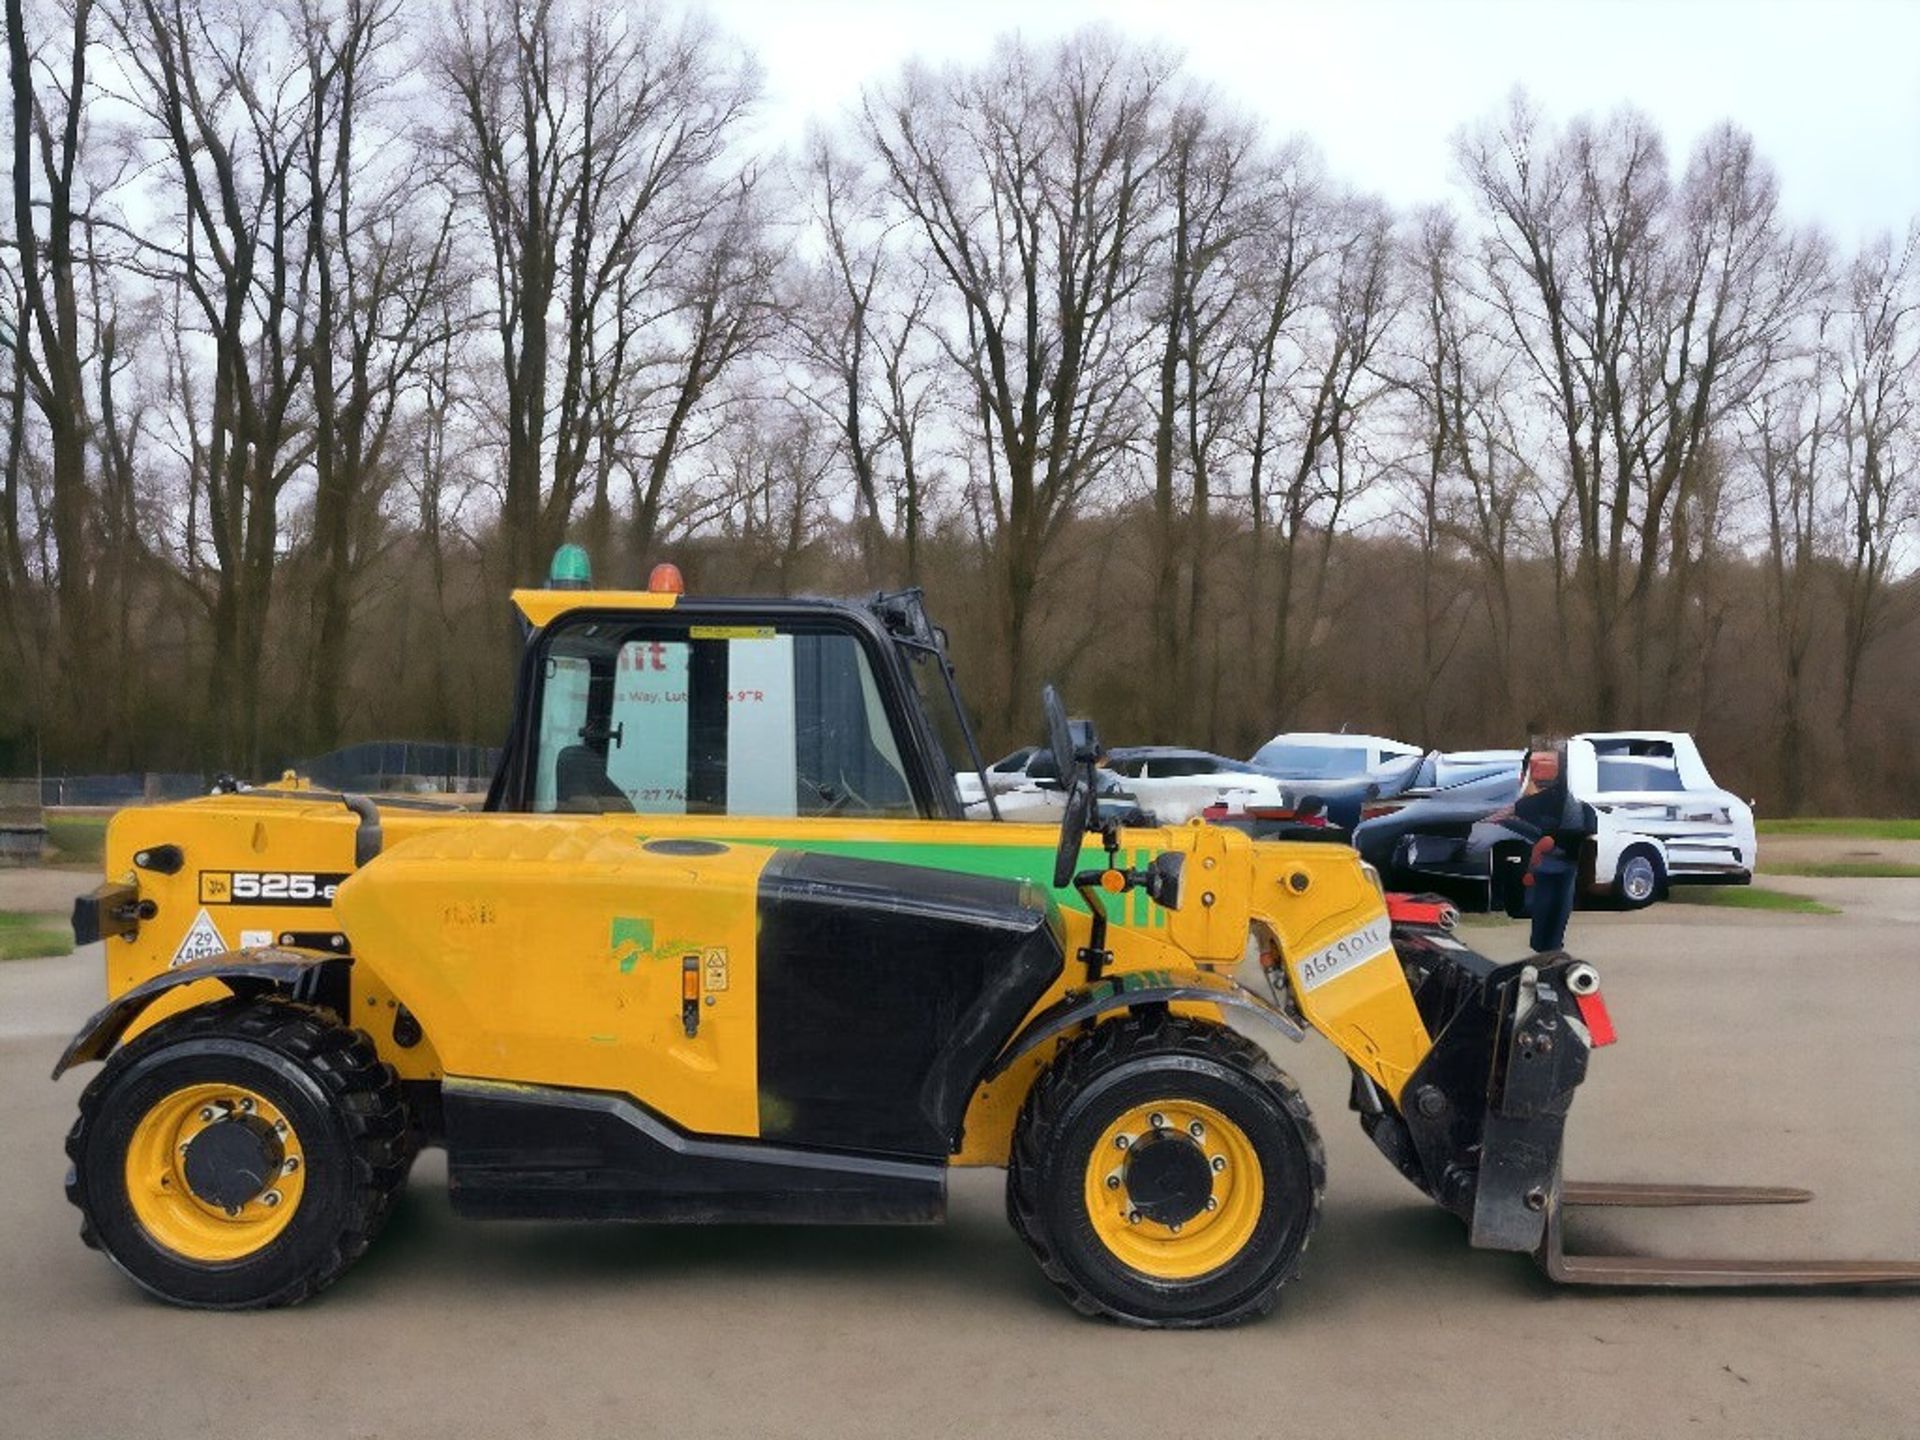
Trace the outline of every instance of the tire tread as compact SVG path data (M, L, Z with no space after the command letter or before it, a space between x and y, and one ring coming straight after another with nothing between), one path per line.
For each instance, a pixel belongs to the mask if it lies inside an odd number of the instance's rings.
M216 1038L249 1040L302 1066L320 1086L345 1128L353 1172L344 1219L320 1263L266 1296L230 1302L168 1300L201 1309L272 1308L300 1303L325 1289L365 1250L383 1227L404 1184L414 1153L407 1111L398 1079L364 1031L346 1026L330 1011L276 996L217 1000L163 1021L117 1050L82 1092L77 1117L66 1138L65 1149L71 1165L66 1186L69 1200L81 1210L81 1238L90 1248L102 1248L80 1174L93 1130L103 1121L103 1106L122 1075L152 1052Z
M1082 1288L1048 1243L1039 1187L1044 1161L1071 1097L1104 1070L1141 1056L1174 1053L1202 1057L1229 1066L1270 1089L1300 1133L1307 1154L1311 1179L1311 1200L1302 1238L1289 1263L1266 1287L1224 1314L1196 1319L1152 1322L1163 1328L1227 1327L1264 1316L1274 1309L1284 1286L1296 1278L1320 1214L1326 1175L1324 1147L1299 1086L1257 1044L1225 1026L1203 1022L1155 1007L1098 1024L1092 1031L1066 1043L1029 1092L1018 1121L1008 1169L1007 1196L1009 1221L1034 1254L1043 1273L1080 1314L1135 1324L1149 1323L1116 1311Z

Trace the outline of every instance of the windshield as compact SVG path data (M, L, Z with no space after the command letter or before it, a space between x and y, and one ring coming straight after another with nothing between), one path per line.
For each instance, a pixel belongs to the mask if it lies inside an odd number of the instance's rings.
M1304 745L1274 740L1261 748L1253 758L1253 764L1285 776L1303 778L1333 778L1361 775L1368 769L1369 753L1366 747Z

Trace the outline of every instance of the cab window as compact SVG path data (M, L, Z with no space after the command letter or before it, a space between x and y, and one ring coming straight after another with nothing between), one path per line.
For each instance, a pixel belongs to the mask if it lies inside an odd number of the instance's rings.
M535 811L790 816L917 813L901 756L870 661L856 635L829 629L667 623L651 619L576 623L554 634L547 645L540 683L530 808Z

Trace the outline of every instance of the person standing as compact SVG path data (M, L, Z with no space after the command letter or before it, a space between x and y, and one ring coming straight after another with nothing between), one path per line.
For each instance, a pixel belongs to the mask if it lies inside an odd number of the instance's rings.
M1524 890L1524 911L1531 921L1530 946L1536 954L1562 950L1576 897L1580 856L1587 840L1594 834L1597 825L1590 807L1573 796L1567 784L1565 741L1534 742L1523 761L1524 780L1521 794L1512 806L1491 816L1531 843L1521 883Z

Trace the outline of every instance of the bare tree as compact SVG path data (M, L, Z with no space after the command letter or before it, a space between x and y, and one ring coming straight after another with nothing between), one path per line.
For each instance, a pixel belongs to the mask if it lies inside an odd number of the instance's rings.
M857 163L842 155L824 132L814 132L807 141L803 172L797 177L822 254L799 275L801 299L789 312L787 330L793 349L808 373L808 382L796 387L795 402L820 412L836 427L854 487L855 532L866 568L874 572L884 524L880 499L880 451L887 433L887 397L877 373L884 363L875 353L874 312L881 302L888 224L879 197Z
M300 39L315 109L306 135L307 245L314 273L312 306L314 642L306 677L312 742L322 750L340 740L353 592L373 554L380 501L393 476L385 453L403 402L440 339L435 328L450 317L438 300L446 278L452 226L450 207L420 202L428 181L421 155L377 107L393 78L398 0L340 0L323 8L313 0L300 0ZM397 164L381 157L390 148L401 157Z
M1486 273L1558 439L1575 537L1573 577L1585 601L1594 722L1615 724L1635 706L1625 671L1627 647L1644 657L1654 642L1653 583L1675 537L1668 532L1702 469L1715 428L1781 348L1820 278L1819 249L1788 230L1779 216L1774 180L1744 134L1725 126L1703 139L1679 187L1672 183L1661 138L1645 118L1627 111L1598 126L1581 119L1557 137L1524 101L1517 101L1501 127L1462 137L1457 154L1466 180L1489 224ZM1674 673L1670 647L1660 680Z
M1920 367L1920 222L1914 224L1897 250L1889 239L1870 244L1859 256L1848 279L1848 335L1842 361L1843 417L1841 432L1847 472L1842 691L1842 733L1850 732L1867 657L1889 620L1894 570L1907 531L1920 516Z
M1834 479L1844 450L1833 385L1837 356L1832 347L1832 317L1824 319L1803 364L1755 393L1746 406L1747 460L1756 478L1765 518L1766 611L1780 681L1778 763L1782 797L1787 808L1797 811L1806 798L1809 739L1808 697L1822 555L1830 546L1834 520L1844 519L1844 505Z
M1244 332L1261 321L1246 272L1258 259L1247 248L1277 220L1264 187L1257 128L1240 116L1223 115L1217 97L1197 91L1173 108L1156 198L1160 219L1149 284L1157 357L1147 400L1152 427L1155 570L1152 611L1157 645L1169 683L1160 688L1159 724L1171 726L1197 711L1211 717L1217 701L1218 657L1208 608L1214 479L1230 434L1243 412L1249 379Z
M1264 322L1255 334L1251 419L1247 442L1255 537L1271 612L1265 691L1268 715L1283 724L1318 682L1313 669L1328 632L1324 610L1332 544L1350 505L1380 471L1370 463L1362 421L1390 387L1377 359L1400 302L1391 216L1377 201L1349 197L1317 218L1326 229L1310 231L1324 260L1308 285L1305 270L1279 270L1264 292Z
M1159 132L1171 63L1159 53L1133 51L1101 32L1086 32L1040 53L1018 41L1002 41L981 70L934 74L912 66L897 84L868 92L862 133L944 284L954 314L942 314L944 349L966 388L984 451L981 503L990 517L1005 673L1002 711L1008 725L1026 708L1033 622L1046 558L1062 527L1103 467L1131 442L1135 424L1127 394L1138 360L1140 329L1129 309L1142 277L1141 237L1149 218L1149 188L1162 153Z
M672 291L674 339L657 361L655 383L645 392L651 401L651 421L642 450L632 468L632 549L643 565L661 536L669 481L675 461L713 437L728 417L724 406L708 414L705 409L719 394L719 382L746 356L767 346L781 319L773 282L777 266L753 176L736 181L723 207L711 217Z
M99 743L89 708L93 536L88 457L93 438L87 372L93 354L84 314L85 255L75 253L86 202L81 171L83 126L90 88L86 62L91 44L92 0L72 0L57 16L63 35L43 51L30 40L23 0L7 0L6 20L12 127L12 232L20 306L10 340L17 383L11 447L23 444L26 416L20 402L30 398L48 435L54 621L48 633L61 727L78 727L86 742ZM17 513L19 457L16 449L9 467L9 517ZM9 592L18 601L25 599L17 583Z
M535 576L590 486L593 529L601 541L611 525L611 475L639 430L652 421L655 441L637 476L640 542L649 542L660 486L686 430L691 407L739 352L740 328L724 296L703 288L707 281L734 281L750 209L727 162L729 144L756 90L753 71L733 59L703 18L667 19L659 10L592 7L583 0L462 0L454 12L443 75L458 113L447 134L447 152L489 241L507 421L502 520L508 573L519 581Z
M308 245L308 139L329 98L310 89L304 66L279 63L296 48L286 14L272 10L241 16L210 16L182 0L126 0L111 16L140 108L163 166L159 201L168 207L165 224L134 230L141 266L183 296L177 322L204 337L213 373L204 395L191 378L201 369L198 346L179 336L173 350L189 484L197 504L190 504L183 568L210 615L219 753L226 762L251 767L259 763L263 662L279 543L280 497L312 455L311 333L314 256Z

